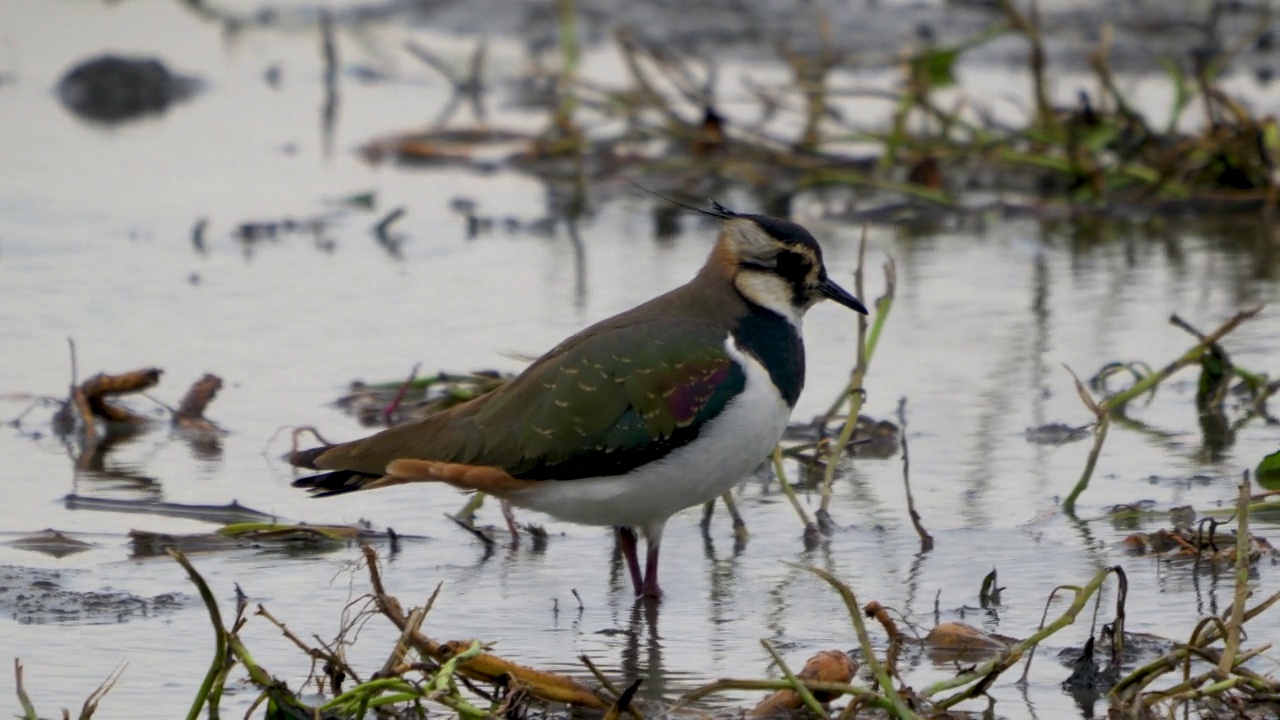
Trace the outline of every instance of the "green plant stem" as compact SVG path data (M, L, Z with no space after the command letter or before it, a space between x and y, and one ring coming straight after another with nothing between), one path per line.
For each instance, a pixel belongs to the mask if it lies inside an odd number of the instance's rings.
M318 708L322 711L331 710L363 701L367 703L369 699L388 691L400 693L410 693L418 697L423 696L418 687L398 676L370 680L349 689Z
M812 566L789 563L783 564L810 572L823 579L839 593L846 606L862 651L863 660L870 669L890 705L889 709L892 716L905 720L918 720L918 716L906 706L893 684L892 679L876 656L864 623L860 606L852 589L826 570Z
M850 408L835 442L830 448L824 472L821 494L821 510L825 513L829 512L834 477L844 450L852 438L863 402L864 395L861 391L870 362L874 354L879 338L892 306L896 283L896 269L892 260L885 265L886 283L886 292L876 304L876 313L868 332L865 318L859 315L859 348L858 359L848 384L826 417L830 418L837 414L846 397L850 398ZM863 294L861 277L862 258L865 251L866 235L864 231L858 270L855 283L857 294Z
M557 112L557 119L562 129L568 129L571 125L577 102L575 85L579 60L579 48L576 27L575 0L558 0L560 40L563 58L561 99Z
M1128 389L1106 398L1100 405L1105 411L1114 411L1157 385L1178 370L1198 362L1203 354L1212 346L1245 321L1253 318L1261 312L1263 306L1258 306L1251 309L1240 311L1212 333L1204 337L1198 344L1187 351L1179 358L1157 371L1148 375Z
M1068 515L1074 517L1075 505L1076 501L1088 486L1100 455L1100 452L1106 437L1110 422L1110 416L1104 412L1099 417L1094 433L1094 443L1088 456L1084 470L1071 492L1063 502L1063 511Z
M174 548L168 548L167 552L183 567L191 580L196 586L209 614L215 633L215 645L214 658L199 689L187 716L187 720L195 720L199 717L200 711L209 699L216 679L222 674L226 663L227 643L228 634L225 629L217 602L206 582L182 552ZM216 706L210 706L210 717L216 716Z
M672 713L708 695L723 691L734 690L753 690L766 691L795 689L795 684L787 680L731 679L717 680L690 691L678 699L666 712ZM860 687L842 683L808 680L799 680L801 684L809 690L845 694L884 710L891 711L894 706L887 698L873 691Z
M819 718L823 718L827 715L825 710L812 693L793 673L780 655L766 639L761 639L761 644L770 655L788 681L792 684L792 688L801 698L806 706Z

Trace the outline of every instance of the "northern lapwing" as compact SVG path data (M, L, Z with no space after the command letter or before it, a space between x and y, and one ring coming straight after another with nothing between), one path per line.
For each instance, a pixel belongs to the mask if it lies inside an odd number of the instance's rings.
M464 490L477 490L572 523L615 527L637 596L659 597L658 560L664 525L675 512L718 498L764 461L780 439L805 381L805 355L801 335L802 316L816 303L826 298L865 315L866 306L828 277L818 243L807 229L784 219L733 212L715 203L703 214L720 220L720 235L704 266L689 283L577 333L546 353L511 382L486 395L421 420L393 427L361 440L299 452L291 460L300 467L329 471L293 482L321 497L415 482L443 482ZM647 558L643 573L637 559L637 530L647 541Z

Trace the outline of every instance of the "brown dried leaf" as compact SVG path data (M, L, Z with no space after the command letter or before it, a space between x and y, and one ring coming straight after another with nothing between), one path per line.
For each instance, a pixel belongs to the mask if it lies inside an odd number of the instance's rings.
M827 650L818 653L810 658L803 669L797 675L798 679L842 683L850 683L859 666L845 653L838 650ZM805 703L798 693L793 690L787 689L775 692L750 711L749 716L760 717L784 714L802 707ZM829 692L814 691L813 696L820 702L825 703L833 699L834 694Z
M987 633L970 625L958 622L943 622L931 630L925 639L926 645L933 649L958 651L985 650L991 651L1005 649L1010 644L1005 638Z
M222 379L218 376L208 373L194 383L183 398L174 414L173 421L175 425L187 424L204 420L203 414L207 406L214 398L223 385Z
M86 380L81 387L86 396L92 399L104 396L140 392L156 385L159 381L163 370L156 368L146 368L132 371L117 375L108 375L104 373L100 373Z

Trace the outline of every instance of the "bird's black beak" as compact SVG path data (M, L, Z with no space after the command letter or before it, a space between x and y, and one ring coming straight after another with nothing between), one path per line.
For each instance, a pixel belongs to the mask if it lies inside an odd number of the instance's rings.
M824 278L818 287L819 292L826 298L834 301L841 305L860 313L866 315L868 311L864 304L829 278Z

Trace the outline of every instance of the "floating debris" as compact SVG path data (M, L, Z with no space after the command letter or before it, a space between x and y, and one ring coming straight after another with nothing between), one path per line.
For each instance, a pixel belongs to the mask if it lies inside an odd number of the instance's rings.
M1234 566L1236 559L1236 533L1231 531L1214 531L1215 522L1203 523L1200 528L1178 527L1170 529L1161 529L1151 533L1134 533L1125 538L1124 545L1130 554L1142 556L1147 555L1172 559L1183 558L1200 562L1211 562ZM1262 558L1276 556L1276 550L1267 539L1251 535L1249 539L1248 564L1252 565Z
M222 387L224 383L219 376L207 373L193 384L181 401L177 409L173 411L172 420L173 425L186 431L217 435L227 432L203 416L204 411Z
M160 60L152 58L130 58L112 55L104 55L80 63L66 73L58 84L57 93L64 106L78 117L91 121L112 124L136 119L145 115L163 113L173 104L190 98L202 87L202 83L194 78L173 73Z
M148 514L197 520L222 524L241 522L264 522L273 520L274 516L241 505L235 500L225 505L191 505L145 500L124 500L105 498L94 498L73 494L63 497L64 506L70 510L86 510Z
M46 554L58 559L92 549L95 545L69 536L60 531L50 528L40 532L2 543L12 547Z
M1090 437L1093 423L1077 427L1073 427L1060 423L1051 423L1033 428L1027 428L1025 432L1028 442L1044 445L1062 445L1082 440Z

